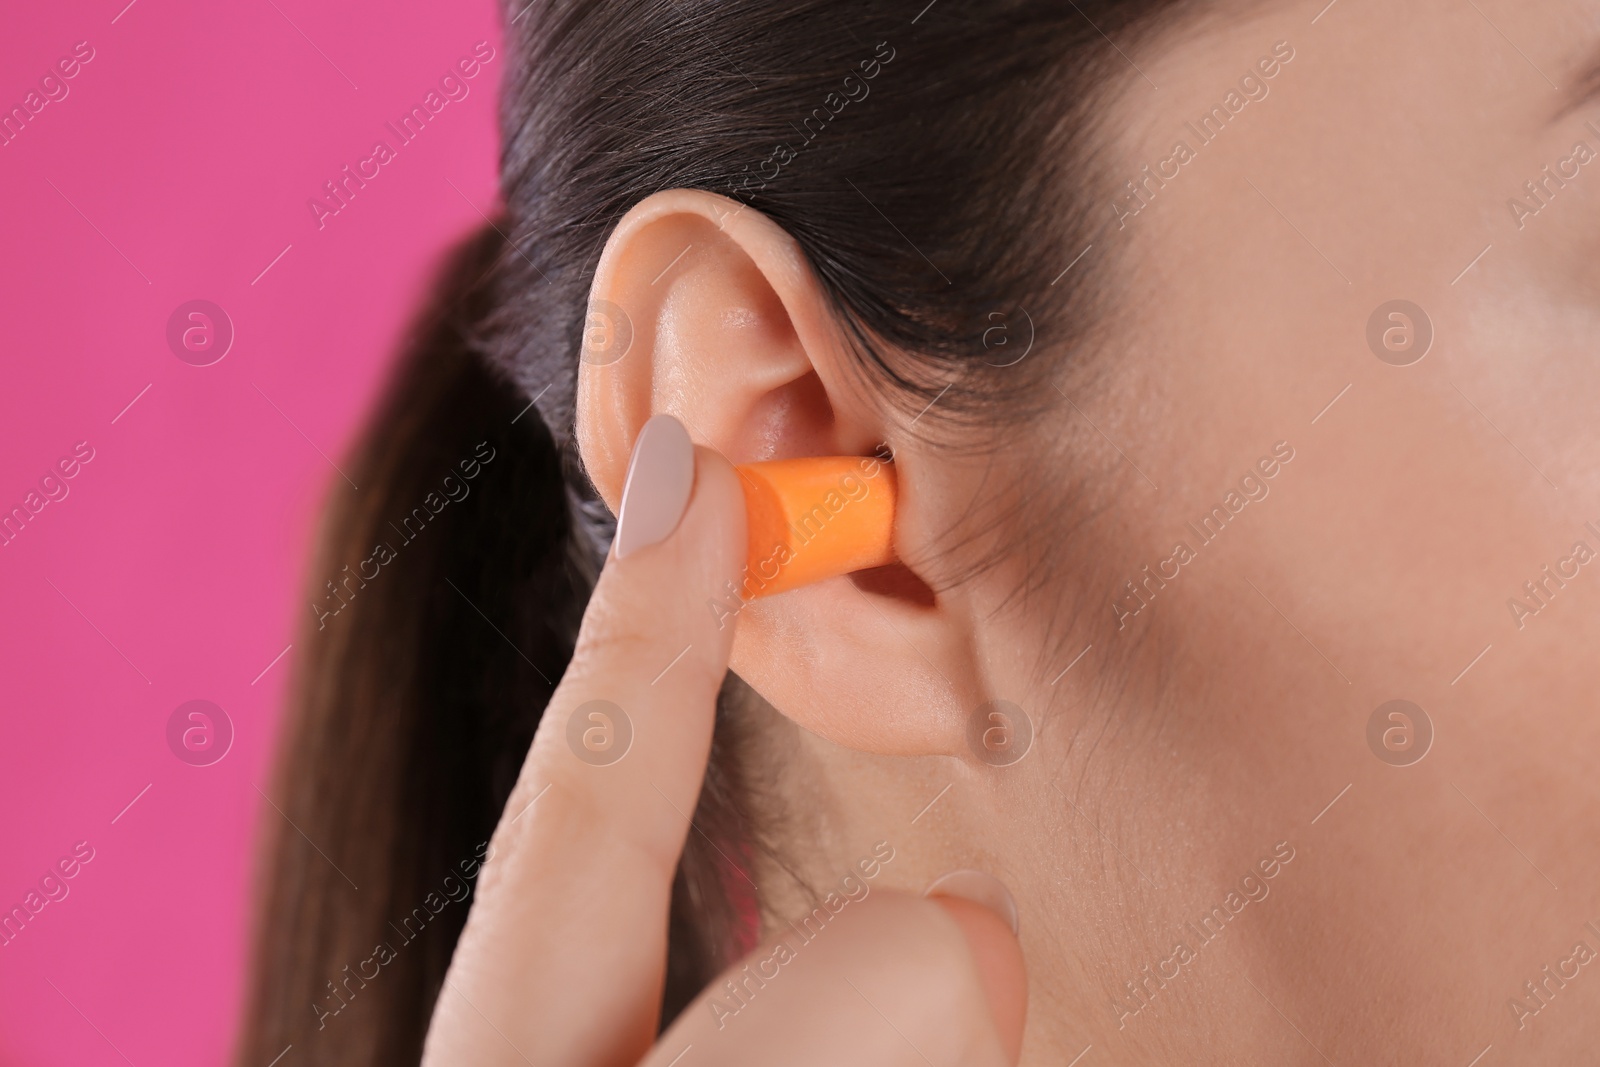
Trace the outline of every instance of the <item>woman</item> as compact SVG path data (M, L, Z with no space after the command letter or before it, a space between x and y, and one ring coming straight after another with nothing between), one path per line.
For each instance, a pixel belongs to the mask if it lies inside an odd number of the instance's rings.
M655 4L537 0L507 14L513 74L503 88L505 219L463 248L360 452L362 495L331 517L309 649L280 791L296 828L272 852L242 1062L403 1063L505 1063L848 1062L1571 1063L1600 1036L1600 980L1583 978L1600 945L1600 851L1592 836L1596 601L1595 338L1595 15L1588 4L1329 3ZM891 454L900 486L895 565L746 603L735 464L774 457ZM693 490L623 494L635 447L640 465ZM829 930L797 933L820 904Z

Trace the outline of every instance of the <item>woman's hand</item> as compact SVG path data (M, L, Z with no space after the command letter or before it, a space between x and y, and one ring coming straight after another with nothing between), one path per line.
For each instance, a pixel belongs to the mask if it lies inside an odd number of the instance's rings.
M670 892L707 764L716 697L728 666L734 624L721 628L707 602L741 579L746 551L743 499L736 472L717 452L694 448L677 420L657 415L636 441L615 544L584 618L572 663L549 704L493 839L471 912L437 1001L423 1061L435 1067L521 1065L580 1067L812 1064L934 1067L1015 1063L1026 996L1020 951L1009 927L995 912L967 901L879 891L845 909L773 976L748 990L737 1016L711 1010L708 997L726 994L719 978L656 1040L665 970ZM625 757L601 766L579 758L568 739L571 716L587 728L619 730L621 717L590 719L592 700L620 707L633 731Z

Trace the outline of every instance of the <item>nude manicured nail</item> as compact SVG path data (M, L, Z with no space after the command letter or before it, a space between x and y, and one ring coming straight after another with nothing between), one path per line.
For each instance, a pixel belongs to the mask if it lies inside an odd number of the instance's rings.
M694 448L686 430L678 420L667 414L657 414L647 421L635 442L620 507L615 542L615 556L619 559L663 540L672 533L684 513L692 491L694 476Z
M1017 905L1006 886L993 876L977 870L964 869L950 872L938 878L923 891L924 896L945 896L962 898L986 907L998 914L1008 925L1015 936L1019 931L1019 919Z

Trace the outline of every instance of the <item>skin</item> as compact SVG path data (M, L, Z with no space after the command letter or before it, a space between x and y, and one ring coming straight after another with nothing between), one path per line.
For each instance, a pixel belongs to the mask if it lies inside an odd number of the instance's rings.
M913 894L950 868L981 868L1005 881L1019 907L1029 1002L1020 1063L1144 1063L1579 1063L1600 1036L1600 967L1572 963L1578 943L1600 954L1600 849L1588 819L1600 796L1588 759L1600 743L1591 701L1600 671L1600 565L1582 566L1531 615L1507 606L1582 541L1600 554L1600 424L1592 417L1600 157L1519 222L1507 202L1583 142L1600 154L1600 105L1568 101L1600 39L1600 4L1341 0L1332 6L1263 4L1156 37L1105 105L1104 227L1079 265L1120 307L1089 354L1094 375L1059 370L1060 411L980 454L956 448L863 386L791 239L766 218L708 194L675 190L646 199L616 227L593 291L627 311L636 333L626 358L581 369L579 438L591 477L616 509L633 439L652 412L677 414L696 441L732 461L893 448L903 490L895 543L905 565L939 591L932 604L839 578L742 608L734 632L705 630L773 710L757 710L788 862L823 887L885 839L897 850L879 885ZM571 945L490 941L487 884L462 946L491 975L483 992L541 1017L551 989L601 944L652 945L631 986L573 987L645 1019L665 897L652 898L634 931L599 909ZM1294 48L1259 99L1119 227L1118 186L1158 160L1280 40ZM1368 317L1396 297L1421 305L1435 332L1429 353L1408 367L1382 362L1367 345ZM968 742L969 718L996 697L1019 705L1038 734L1020 763L991 767ZM1420 705L1435 736L1411 764L1367 737L1375 708L1398 697ZM1210 545L1188 529L1282 441L1294 452ZM645 611L682 610L688 627L738 562L680 569ZM1022 492L1055 508L957 548L964 515L996 513ZM1196 555L1130 619L1122 583L1170 556L1181 539ZM768 929L809 907L810 896L778 871L755 870ZM674 765L687 811L709 724L710 663L703 664L694 749ZM1001 550L994 567L953 586L942 580L952 556ZM685 828L644 789L659 841L681 845ZM839 1006L833 1020L868 1045L884 1028ZM1209 941L1190 928L1218 906L1229 915ZM652 677L688 637L655 640ZM585 1047L571 1062L621 1062L618 1048ZM635 1060L649 1039L643 1022L627 1038ZM525 869L518 893L547 906ZM911 936L871 958L919 950ZM656 850L658 884L675 852ZM614 883L591 870L585 893Z

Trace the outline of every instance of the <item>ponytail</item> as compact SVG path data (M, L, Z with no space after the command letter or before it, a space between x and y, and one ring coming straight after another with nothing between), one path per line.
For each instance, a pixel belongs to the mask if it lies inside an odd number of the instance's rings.
M264 1065L292 1044L299 1063L414 1063L468 903L454 888L479 859L540 715L565 666L593 574L594 561L575 549L573 517L558 452L538 417L516 418L526 402L472 353L472 328L485 310L483 280L498 253L499 237L486 230L455 252L431 306L358 444L350 473L359 491L336 488L310 582L310 609L301 630L293 702L265 823L267 852L255 944L255 977L239 1062Z

